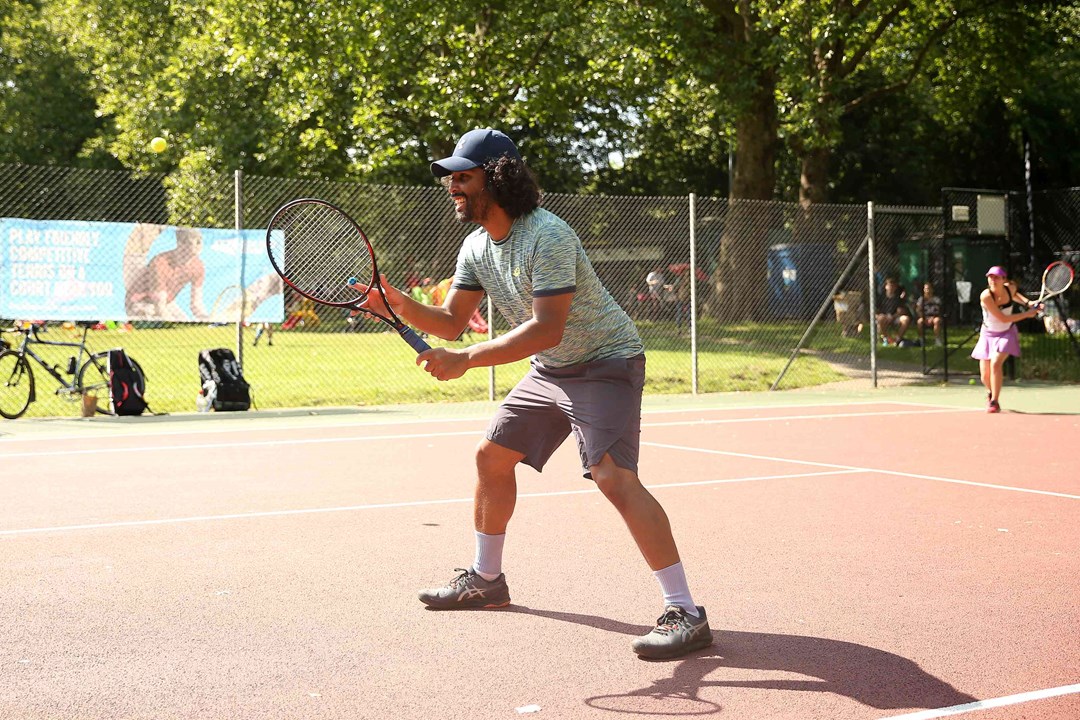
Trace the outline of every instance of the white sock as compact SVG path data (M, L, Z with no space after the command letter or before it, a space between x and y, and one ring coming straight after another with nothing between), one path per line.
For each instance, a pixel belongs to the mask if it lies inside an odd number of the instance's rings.
M680 562L653 572L661 587L664 598L664 607L673 606L678 606L695 617L699 617L699 613L690 593L682 563Z
M501 574L503 548L506 534L488 535L475 531L476 543L476 554L472 570L486 580L493 581Z

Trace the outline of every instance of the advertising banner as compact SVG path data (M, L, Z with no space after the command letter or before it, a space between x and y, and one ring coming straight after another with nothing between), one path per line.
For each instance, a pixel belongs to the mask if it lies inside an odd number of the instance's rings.
M236 323L243 308L245 319L252 322L280 322L284 317L282 285L265 252L265 230L232 230L145 224L72 221L44 221L0 217L0 316L9 319L67 321L151 321Z

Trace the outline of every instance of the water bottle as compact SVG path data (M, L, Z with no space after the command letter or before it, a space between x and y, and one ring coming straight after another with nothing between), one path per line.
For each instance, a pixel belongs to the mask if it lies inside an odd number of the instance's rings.
M207 380L203 385L202 389L197 396L197 408L199 412L208 412L212 409L214 401L216 397L216 383L212 380Z
M69 358L67 369L67 374L74 375L76 371L77 365L76 358L73 356Z

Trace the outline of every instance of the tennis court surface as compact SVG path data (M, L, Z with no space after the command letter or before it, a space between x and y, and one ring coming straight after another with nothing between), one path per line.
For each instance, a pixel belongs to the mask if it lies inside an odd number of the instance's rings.
M874 391L844 396L801 393L646 399L640 476L669 514L696 602L707 607L715 641L711 648L671 662L643 662L628 649L632 638L647 631L661 610L659 589L613 507L580 475L573 443L564 444L541 475L523 467L504 560L513 604L502 611L430 612L415 599L418 589L443 583L472 560L473 451L492 405L352 409L208 416L7 422L0 426L0 718L600 718L667 717L859 719L965 717L993 720L1080 718L1080 475L1077 471L1080 388L1007 387L1002 415L986 415L979 388Z

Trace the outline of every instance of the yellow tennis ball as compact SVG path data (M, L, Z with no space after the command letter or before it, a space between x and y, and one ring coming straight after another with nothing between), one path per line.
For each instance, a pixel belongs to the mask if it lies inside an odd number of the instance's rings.
M166 149L167 145L166 140L162 137L159 136L152 139L150 143L150 148L153 152L157 153L161 153Z

